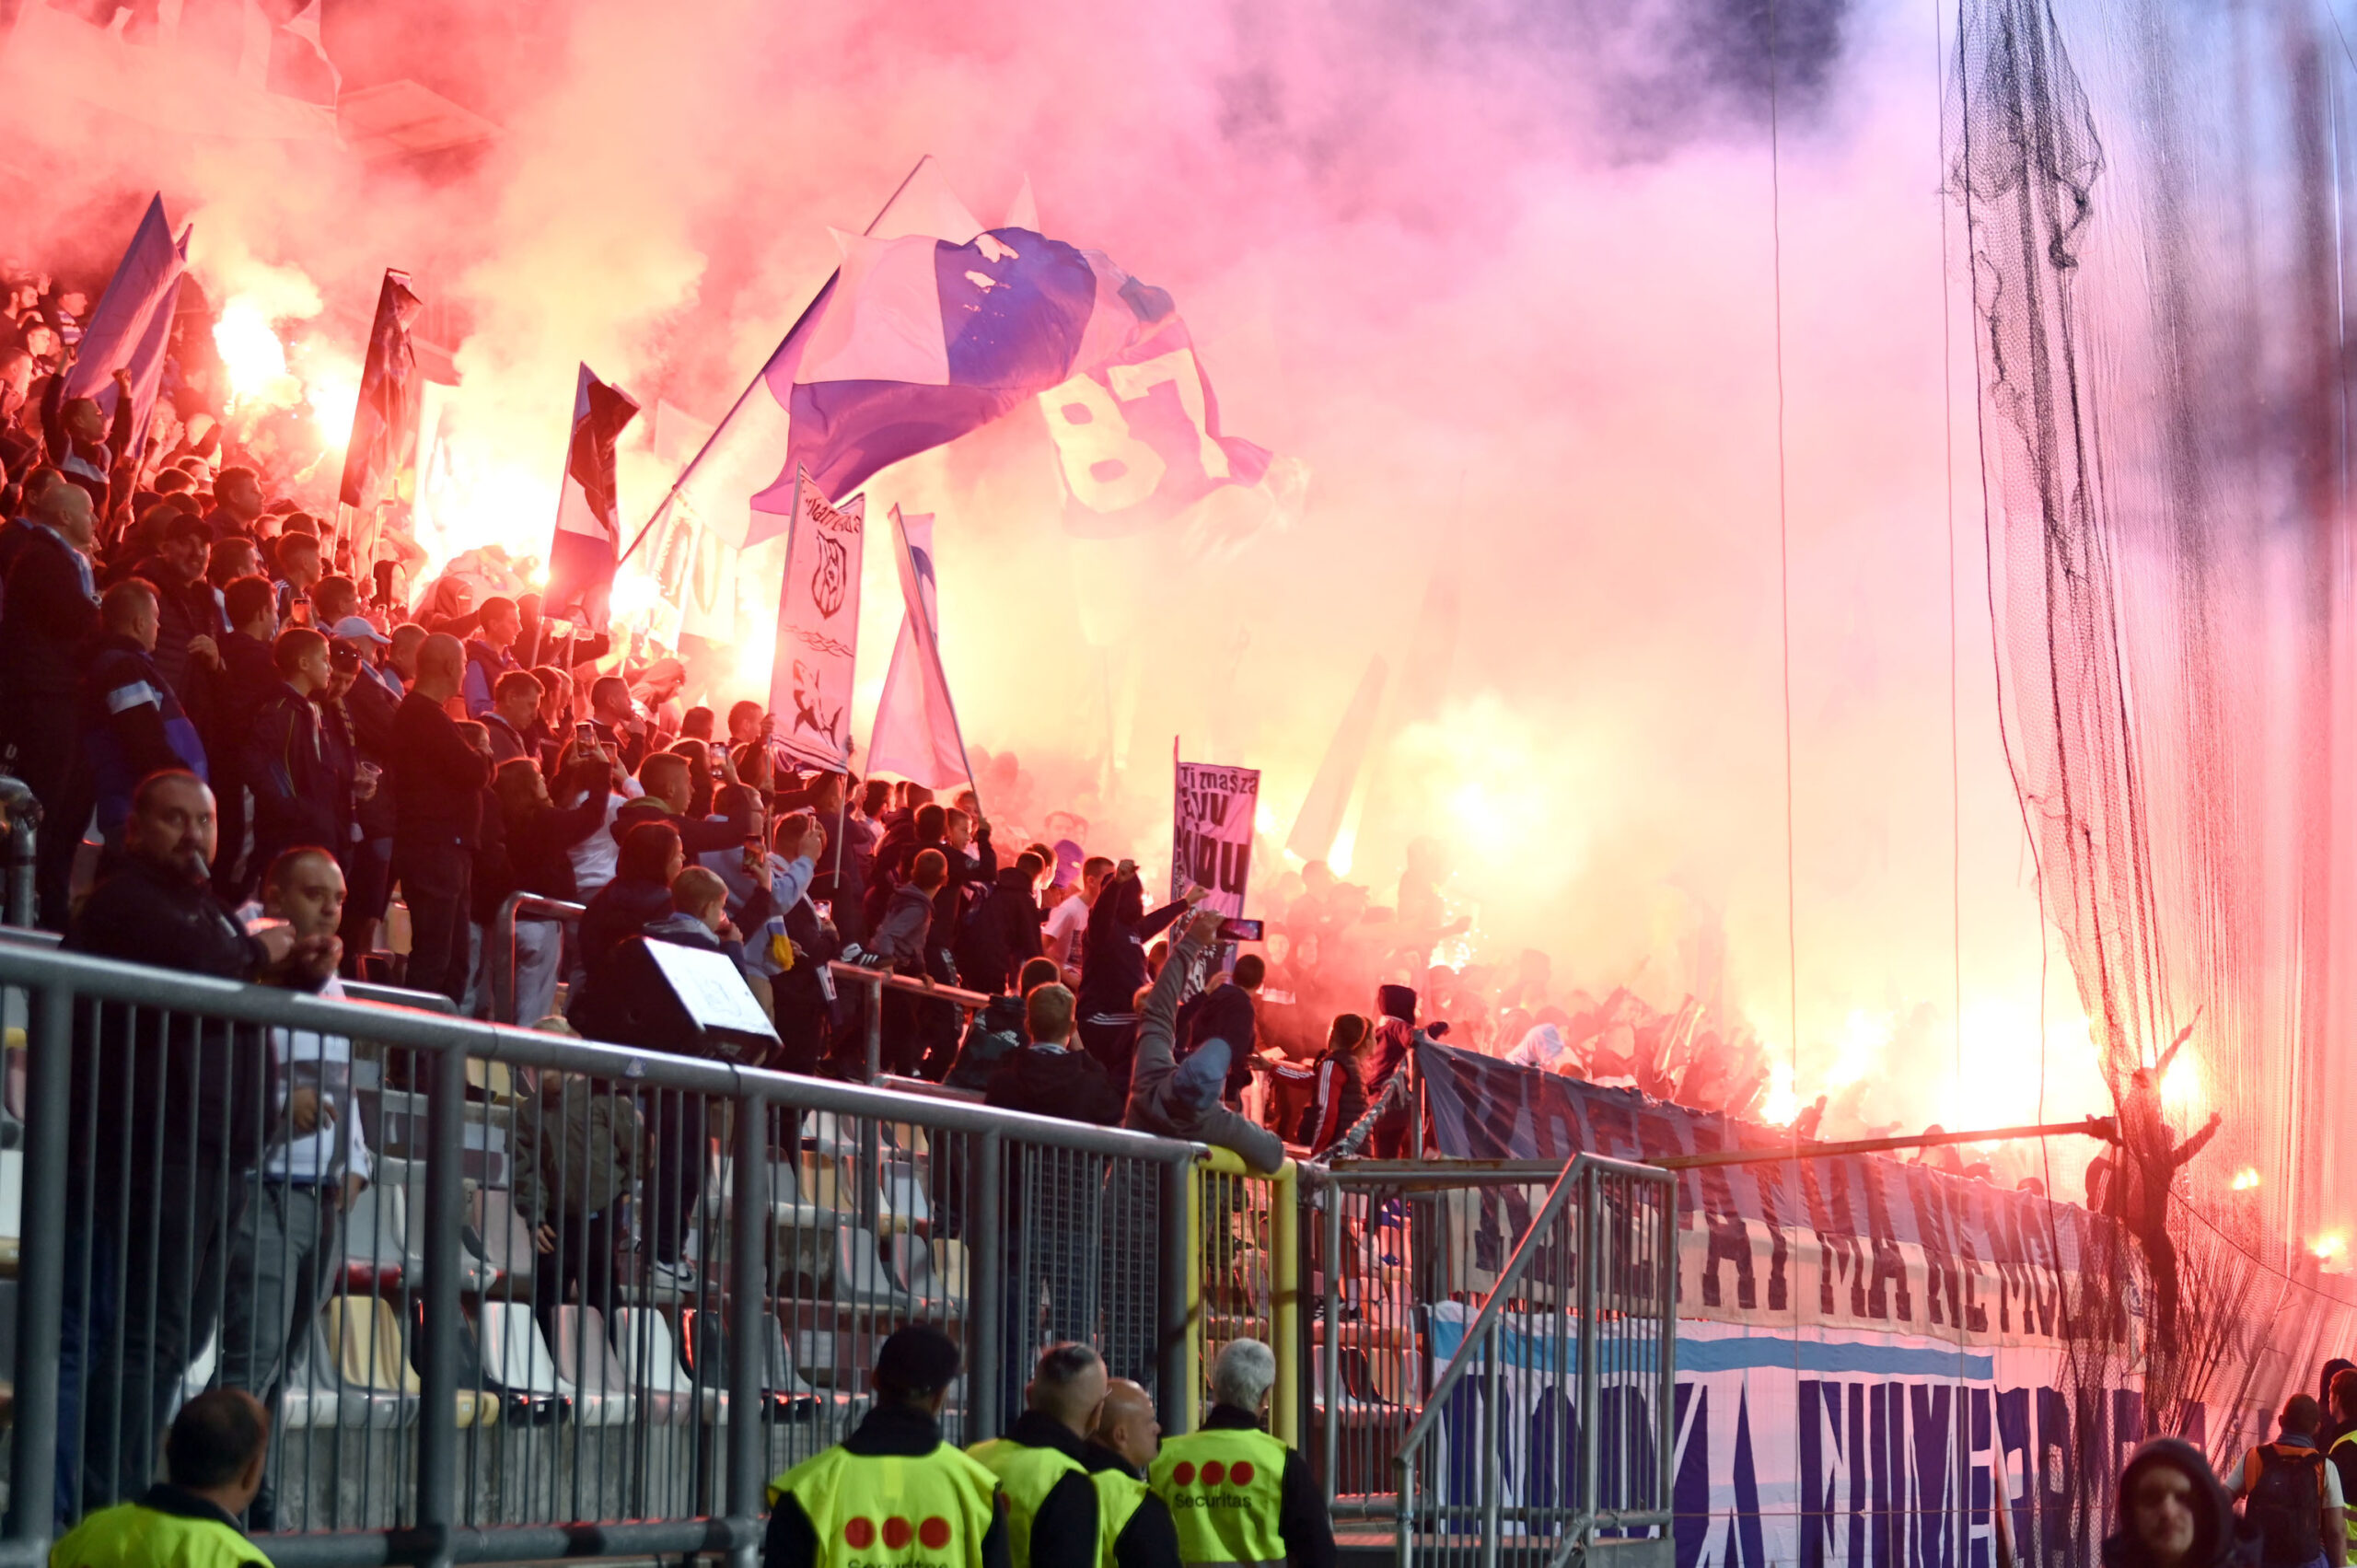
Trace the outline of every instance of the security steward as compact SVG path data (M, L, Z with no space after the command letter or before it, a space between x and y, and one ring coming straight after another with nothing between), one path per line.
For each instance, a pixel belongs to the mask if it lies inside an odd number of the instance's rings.
M55 1543L49 1555L50 1568L238 1568L248 1563L271 1568L269 1558L241 1532L237 1518L250 1504L263 1480L270 1436L268 1414L250 1394L232 1388L215 1388L187 1402L172 1423L166 1443L168 1481L154 1485L135 1502L122 1504L90 1515Z
M2334 1426L2339 1429L2326 1455L2337 1471L2344 1501L2357 1496L2357 1371L2345 1367L2334 1373L2328 1390ZM2357 1562L2357 1506L2344 1508L2345 1561Z
M1109 1388L1107 1369L1097 1353L1086 1345L1067 1342L1051 1346L1040 1357L1025 1392L1027 1409L1003 1437L974 1444L967 1452L998 1478L1007 1501L1013 1568L1096 1568L1099 1556L1098 1497L1081 1456Z
M898 1568L1010 1568L1004 1503L992 1472L941 1439L938 1420L961 1364L957 1343L931 1324L911 1324L892 1333L880 1349L873 1374L874 1405L848 1439L774 1479L768 1489L772 1509L764 1544L766 1568L839 1568L890 1562Z
M1291 1568L1334 1568L1336 1555L1329 1519L1315 1480L1300 1456L1261 1429L1261 1411L1275 1379L1274 1353L1262 1342L1238 1339L1224 1348L1212 1369L1213 1406L1201 1431L1166 1440L1148 1471L1148 1484L1172 1515L1182 1562L1189 1568L1224 1568L1234 1563L1266 1568L1282 1562Z
M1153 1400L1142 1386L1125 1378L1111 1381L1082 1457L1097 1494L1100 1553L1098 1568L1180 1568L1178 1539L1166 1504L1146 1486L1144 1475L1158 1451L1160 1428Z

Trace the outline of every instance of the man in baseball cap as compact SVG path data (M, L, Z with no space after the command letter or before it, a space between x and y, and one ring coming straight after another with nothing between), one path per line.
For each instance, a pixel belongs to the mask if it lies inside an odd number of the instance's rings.
M1006 1516L996 1476L940 1436L939 1417L961 1366L958 1344L938 1328L923 1323L905 1326L889 1336L880 1349L873 1372L874 1404L849 1438L772 1481L768 1492L772 1510L764 1544L766 1568L844 1568L887 1557L927 1568L1010 1568Z

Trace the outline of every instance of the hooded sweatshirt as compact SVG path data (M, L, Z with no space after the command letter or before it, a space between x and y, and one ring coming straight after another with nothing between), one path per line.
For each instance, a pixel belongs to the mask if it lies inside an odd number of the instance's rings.
M2258 1540L2240 1535L2228 1495L2198 1449L2177 1438L2156 1438L2142 1445L2122 1470L2119 1485L2116 1516L2122 1522L2120 1529L2102 1542L2101 1558L2104 1568L2157 1568L2157 1562L2132 1531L2128 1504L2142 1472L2155 1465L2168 1465L2184 1472L2191 1481L2196 1525L2194 1541L2180 1568L2255 1568L2258 1559Z
M1225 1147L1237 1154L1252 1170L1272 1175L1284 1162L1283 1145L1276 1134L1222 1105L1219 1097L1229 1056L1212 1051L1207 1040L1183 1068L1174 1058L1175 1024L1179 989L1202 944L1182 938L1175 947L1140 1014L1136 1046L1123 1124L1131 1129Z

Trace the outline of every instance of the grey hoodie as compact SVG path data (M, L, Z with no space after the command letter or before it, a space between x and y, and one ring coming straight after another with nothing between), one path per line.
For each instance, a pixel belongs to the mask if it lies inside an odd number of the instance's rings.
M1283 1145L1276 1134L1219 1103L1215 1086L1207 1105L1189 1104L1177 1090L1178 1065L1174 1049L1178 992L1202 944L1182 937L1176 943L1140 1014L1124 1127L1160 1135L1202 1143L1232 1150L1255 1172L1272 1175L1284 1162ZM1248 1050L1251 1042L1229 1042L1232 1051Z

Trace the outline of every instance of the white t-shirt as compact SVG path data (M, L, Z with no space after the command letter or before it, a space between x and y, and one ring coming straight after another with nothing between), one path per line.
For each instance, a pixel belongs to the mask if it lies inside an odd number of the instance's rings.
M1058 904L1046 922L1044 946L1049 955L1063 967L1076 967L1079 958L1090 911L1089 905L1076 893Z

